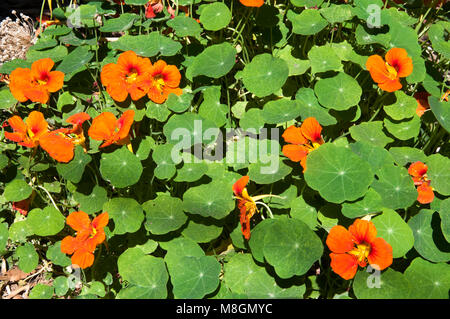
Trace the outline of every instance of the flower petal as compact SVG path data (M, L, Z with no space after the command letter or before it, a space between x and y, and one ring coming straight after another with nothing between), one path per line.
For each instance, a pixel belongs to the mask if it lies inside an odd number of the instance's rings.
M408 55L406 50L402 48L391 48L386 54L385 58L387 63L395 68L397 72L398 77L407 77L412 73L413 69L412 59Z
M414 177L422 177L426 174L428 169L427 165L423 163L420 161L416 161L409 166L408 171L409 174Z
M49 92L56 92L62 88L64 83L64 73L60 71L53 71L51 72L50 72L48 77L48 81L45 87Z
M135 111L133 110L126 110L122 115L117 122L118 131L117 134L117 138L120 140L126 138L129 134L130 128L134 121Z
M40 146L53 158L59 162L63 162L66 163L72 160L74 156L74 144L70 140L65 138L59 134L54 132L48 132L40 137L39 142Z
M312 142L315 143L323 144L323 140L321 135L322 127L316 119L317 118L311 117L307 117L303 122L300 128L303 135L306 138Z
M393 258L392 248L390 244L386 242L383 238L376 238L375 240L371 241L370 246L371 244L371 249L369 254L367 258L371 266L376 269L382 270L388 267L392 264Z
M93 266L92 265L94 261L94 257L93 253L83 249L79 249L81 250L76 250L71 259L72 264L78 265L79 267L84 269L88 267Z
M349 228L350 233L352 234L357 244L365 243L369 243L369 244L374 240L375 240L377 233L377 231L374 224L370 221L365 220L361 219L356 219L352 225Z
M295 144L299 145L308 143L308 140L304 137L302 133L302 129L299 127L294 126L296 125L291 125L286 129L282 135L282 136L286 143Z
M307 148L301 145L297 145L289 144L288 145L284 145L282 149L282 153L292 161L297 162L301 161L301 160L305 159L309 152Z
M91 221L87 213L86 213L82 211L78 211L70 213L66 220L66 223L76 231L80 232L81 231L86 231L86 230L90 231L91 223Z
M88 131L88 134L92 139L101 141L103 140L107 140L113 136L116 126L117 118L110 112L104 112L99 115L93 119L92 123Z
M434 199L435 194L434 196L433 188L429 185L430 184L426 182L417 187L418 195L418 199L417 197L418 202L422 204L426 204L431 203Z
M75 237L70 236L66 236L61 242L61 252L62 252L66 254L73 254L75 250L79 247L79 243L77 241Z
M242 5L249 7L260 7L264 4L264 0L239 0Z
M92 118L86 113L84 112L80 112L73 115L66 119L66 122L72 124L76 125L80 125L84 123L87 119L88 120Z
M330 265L333 271L344 279L347 280L354 278L358 267L357 260L354 256L347 254L342 254L330 253L331 262Z
M337 226L332 227L328 235L326 242L327 245L330 250L335 253L346 253L354 248L354 243L352 239L352 234L344 227L339 225L335 225Z
M386 67L385 62L381 56L377 55L372 55L367 59L366 64L366 69L369 71L372 78L376 83L383 83L385 82L389 79L387 75L387 71Z
M103 228L107 225L109 220L109 216L107 212L104 212L102 213L93 219L92 224L92 225L95 229L99 229Z
M247 175L242 177L234 183L232 188L235 195L237 196L241 196L242 192L248 183L249 181L249 175L248 177Z
M44 118L43 114L41 112L37 111L32 111L26 120L27 129L31 131L36 139L47 132L48 132L48 124Z
M398 78L392 80L388 79L384 82L382 83L378 83L378 85L380 88L381 89L388 92L394 92L402 88L402 84L400 82Z

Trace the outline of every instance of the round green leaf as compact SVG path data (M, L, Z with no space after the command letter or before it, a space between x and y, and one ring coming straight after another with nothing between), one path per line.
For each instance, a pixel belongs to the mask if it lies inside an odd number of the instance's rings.
M175 94L170 93L166 102L165 102L168 108L174 112L180 112L180 113L185 111L191 106L191 102L193 98L193 95L189 93L184 92L183 94L179 96Z
M383 131L383 123L380 121L375 121L373 122L363 122L357 125L351 126L349 129L352 138L357 141L365 141L381 147L385 147L389 143L393 142L393 139L389 138Z
M0 254L2 254L8 241L9 235L8 224L4 223L0 223Z
M141 176L143 169L141 162L136 156L125 147L122 147L111 153L103 153L100 162L100 172L103 178L108 181L114 186L118 188L122 188L136 184Z
M64 178L74 183L78 183L81 179L85 169L86 165L92 161L90 155L86 154L81 146L77 146L74 151L74 158L70 162L66 163L57 163L56 168L59 174Z
M194 162L192 163L184 163L182 167L181 168L177 170L177 174L174 180L174 181L179 182L193 182L198 180L208 171L208 167L206 163L202 162L198 163Z
M27 60L32 62L45 58L51 58L54 62L58 62L62 60L67 56L68 56L68 50L65 46L61 45L50 49L44 50L28 50L26 54Z
M205 29L212 31L217 31L224 28L228 25L231 20L232 16L230 11L224 3L220 2L216 2L206 5L202 10L199 19Z
M310 229L315 230L318 225L317 215L317 211L314 207L307 204L303 198L303 197L299 196L292 200L290 204L291 207L290 212L290 216L295 219L299 219L309 226Z
M107 195L107 191L102 187L95 185L90 194L86 195L80 192L76 192L73 194L74 200L80 204L79 210L83 211L89 214L93 214L98 212L102 209L103 205L108 199Z
M388 150L392 155L396 163L401 166L405 166L406 164L411 163L418 161L426 162L427 158L425 154L424 154L422 150L416 148L408 147L392 147Z
M330 24L338 23L342 23L343 22L351 19L354 15L352 11L352 6L347 4L340 4L338 5L332 4L328 7L320 8L320 12Z
M333 50L326 46L313 46L308 53L308 58L311 63L311 73L314 74L321 72L334 71L343 71L343 67L340 59Z
M259 97L263 97L276 92L284 85L289 75L289 69L287 63L282 59L273 57L269 54L266 53L260 54L254 57L250 63L245 66L242 72L242 80L247 90Z
M164 56L172 56L176 54L182 47L180 43L166 36L161 35L157 32L151 32L150 34L136 35L128 35L121 36L118 40L111 43L111 47L116 50L125 51L132 50L138 55L146 57L153 57L159 53Z
M65 219L63 215L57 210L52 206L48 206L41 210L40 208L36 208L30 211L27 218L28 225L30 226L34 234L40 236L50 236L55 235L61 231L64 227L65 223Z
M320 124L324 126L332 125L337 123L336 119L328 113L328 110L322 107L318 102L313 89L309 88L300 88L297 92L295 96L296 101L300 104L300 115L303 120L309 117L315 117Z
M3 195L7 201L13 202L17 202L26 199L31 195L32 191L32 187L27 184L24 180L18 179L16 179L6 185Z
M383 207L381 196L375 191L370 187L365 196L360 200L355 202L349 203L343 203L342 208L342 214L347 217L351 219L364 216L368 214L375 213L381 211Z
M50 286L43 284L37 284L31 291L29 297L29 299L50 299L53 297L54 289L52 286Z
M287 13L287 17L292 23L293 28L292 32L296 34L307 35L312 35L317 33L324 29L328 24L328 23L320 14L318 10L310 9L305 9L299 14L295 14L291 9Z
M368 142L359 141L359 142L349 144L351 149L355 153L370 164L373 172L375 172L383 166L387 164L393 164L394 161L390 153L384 148Z
M169 271L173 287L173 291L175 298L182 299L197 299L202 298L209 293L213 292L219 286L219 278L221 267L217 260L212 256L193 257L191 256L184 256L179 259L179 265L168 264Z
M264 263L264 239L267 234L271 232L271 226L275 223L275 219L269 218L271 219L264 219L254 227L251 231L251 235L250 239L248 243L250 247L253 258L259 262Z
M389 115L392 119L397 120L401 120L413 117L416 112L417 105L417 101L414 97L406 95L403 91L395 91L394 93L396 97L396 102L392 104L383 106L383 108L387 115Z
M431 184L434 190L443 195L448 196L450 195L450 182L449 184L450 176L450 169L449 171L450 163L450 159L439 154L433 154L428 157L426 163L428 167L427 175L431 181Z
M187 226L183 229L182 234L184 237L189 238L193 240L198 243L207 243L219 237L223 230L223 228L214 224L209 222L207 219L203 219L192 217L190 217Z
M143 210L141 206L137 201L132 198L127 198L121 197L119 198L114 198L107 202L103 206L103 211L108 212L109 216L114 222L114 234L134 233L140 228L144 218Z
M420 126L421 122L419 116L415 115L409 120L405 120L400 122L392 121L388 118L384 118L384 124L389 133L401 140L407 140L418 136L420 130Z
M194 77L202 75L214 78L219 78L227 74L233 67L236 61L236 49L227 42L220 43L209 46L192 60L192 64L187 68L186 73L187 78L191 79Z
M64 57L63 61L60 63L56 69L57 70L67 74L77 71L84 67L94 56L94 52L90 52L89 46L80 46Z
M129 248L119 256L117 263L119 273L123 279L129 282L129 286L127 288L120 290L118 297L120 299L161 299L167 297L167 290L168 274L163 259L152 256L146 255L138 248Z
M279 100L268 101L264 106L262 112L262 116L265 122L269 124L274 124L286 122L296 119L301 113L301 105L297 103L297 102L293 100L283 99L277 99Z
M12 224L9 229L9 239L14 242L25 242L27 237L34 234L30 225L29 227L28 220L23 220L21 221L17 221Z
M322 145L317 149L309 154L307 158L307 169L304 174L307 185L318 191L322 197L330 202L336 203L340 203L346 200L352 201L362 197L367 191L373 179L373 173L369 164L354 153L349 148L337 146L333 144L327 143Z
M264 246L263 250L266 261L274 267L276 274L282 278L289 278L295 275L301 276L307 272L314 262L320 258L323 252L323 246L319 237L304 223L297 219L277 219L270 227L270 231L264 236Z
M407 299L412 288L412 286L402 273L393 270L389 268L386 271L380 272L374 269L359 270L354 278L353 288L354 292L358 299Z
M68 291L69 290L68 279L66 276L59 276L55 278L53 282L54 291L57 296L64 296Z
M414 247L421 256L426 259L433 262L446 262L450 260L450 245L444 238L440 225L441 222L438 213L432 210L422 209L419 214L415 215L409 220L408 224L413 231L414 239Z
M71 262L71 258L69 257L65 254L61 252L61 241L59 241L49 247L46 254L46 258L53 262L53 264L58 265L64 267L70 266L72 264Z
M255 108L251 108L244 113L239 122L240 127L244 130L249 131L247 130L253 129L257 132L259 132L262 127L263 129L265 122L262 113L263 113L261 109Z
M171 197L167 195L160 194L156 199L145 202L142 206L146 213L146 217L145 228L153 234L158 235L164 234L178 229L185 224L187 217L183 211L182 202L179 198Z
M206 217L212 217L216 219L221 219L228 215L233 209L235 205L233 198L232 188L228 184L221 181L213 181L211 183L189 188L183 195L183 206L185 211L193 214L197 214Z
M179 15L167 21L167 25L175 30L176 35L179 37L193 36L197 36L201 33L202 29L199 23L195 20L193 18L182 15Z
M320 104L325 107L337 110L346 110L359 103L362 92L362 90L358 83L354 78L343 72L339 72L335 77L321 79L314 85L314 90L318 98Z
M376 174L378 178L372 183L371 187L381 196L384 207L393 209L393 210L410 207L417 199L417 191L411 178L405 168L387 164L378 170Z
M293 47L289 45L287 45L279 51L278 52L276 56L283 59L287 64L289 69L289 76L300 75L305 73L311 66L310 61L308 60L302 60L294 57L292 54Z
M15 252L15 256L19 259L19 261L18 265L21 270L26 273L30 273L33 270L38 266L39 259L39 255L38 255L34 246L35 245L33 245L29 243L25 243L24 245L17 248Z
M277 181L282 179L291 173L292 168L284 163L284 161L280 161L280 158L277 156L270 156L266 158L265 157L264 162L260 161L249 165L248 175L249 175L251 180L259 184L271 184Z
M441 226L442 232L448 243L449 241L450 243L450 198L448 198L443 201L442 201L439 213L440 214L441 222ZM0 232L1 234L1 229ZM1 243L0 246L1 248Z
M410 289L410 294L408 298L421 299L448 299L450 283L450 273L448 268L448 264L442 263L435 264L418 257L414 259L404 273L404 275L413 288L414 286L416 289Z
M398 258L403 256L413 247L414 243L414 237L411 229L399 214L393 210L389 209L385 209L382 214L377 216L372 220L377 230L377 237L380 237L384 239L392 246L393 252L393 258Z
M99 30L102 32L120 32L125 31L129 29L133 26L133 24L139 17L138 15L131 13L123 13L117 18L107 19L103 25Z

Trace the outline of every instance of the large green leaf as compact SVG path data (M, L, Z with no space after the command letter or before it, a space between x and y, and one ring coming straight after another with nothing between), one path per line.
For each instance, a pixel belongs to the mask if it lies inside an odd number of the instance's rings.
M450 182L449 184L450 176L450 169L449 171L450 163L450 159L440 154L431 154L426 161L428 168L427 174L430 180L431 180L431 184L434 190L443 195L448 196L450 195Z
M129 286L120 290L117 297L121 299L152 299L167 298L167 290L168 274L163 259L144 254L139 248L129 248L119 256L117 263L119 273L123 280L129 281Z
M259 97L263 97L276 92L284 85L289 75L289 69L287 63L282 59L274 57L267 53L263 53L254 57L250 63L245 66L242 72L242 80L247 90Z
M108 181L114 186L119 188L123 188L137 183L142 173L143 169L141 162L136 156L125 147L122 147L111 153L104 153L100 161L100 172L103 178Z
M56 166L58 173L64 178L74 183L78 183L81 179L84 172L86 166L90 163L92 159L91 159L90 155L86 154L81 146L77 146L74 151L74 158L70 162L66 163L58 163Z
M13 202L17 202L26 199L31 195L32 191L32 187L26 183L26 181L20 179L16 179L9 183L8 183L4 189L3 195L7 201Z
M289 278L296 275L300 276L306 273L315 261L319 259L323 252L323 246L319 237L303 222L297 219L278 219L270 225L270 231L264 237L264 246L263 250L265 260L274 267L278 276L282 278Z
M421 121L419 115L413 114L415 115L411 119L400 121L394 121L388 118L384 118L384 125L388 131L390 133L397 138L401 140L407 140L412 138L416 138L419 134Z
M103 205L103 211L108 212L109 216L114 222L114 234L118 234L133 233L139 230L144 219L144 215L143 210L140 204L132 198L118 197L112 199L108 202Z
M48 206L43 209L37 208L30 211L27 220L28 224L31 228L34 234L40 236L50 236L55 235L61 231L64 227L65 223L65 219L63 215L57 210L52 206Z
M323 198L334 203L340 203L346 200L352 201L358 199L366 193L373 179L373 173L369 164L354 153L348 148L334 145L334 144L327 143L322 145L308 155L306 163L307 168L304 174L307 185L318 191Z
M381 211L383 207L381 196L375 191L370 187L365 195L362 199L355 202L348 203L350 202L343 203L342 208L342 214L349 218L355 218L364 216L370 214L376 213Z
M311 63L311 73L313 74L321 72L334 71L343 71L343 67L340 59L336 53L327 46L313 46L308 53L308 58Z
M19 263L18 265L21 270L25 273L29 273L35 269L37 267L39 259L39 254L38 256L35 246L30 243L25 243L24 245L17 248L15 252L15 256L19 259Z
M437 98L431 95L428 99L430 106L431 109L433 113L438 121L447 131L448 132L450 132L450 102L446 101L441 101Z
M111 43L111 47L114 49L124 51L132 50L138 55L146 57L153 57L159 53L164 56L172 56L176 54L182 47L180 43L165 36L161 35L157 32L151 32L150 34L140 35L126 35L122 36L116 41Z
M264 106L262 113L263 118L266 123L270 124L274 124L286 122L297 118L301 113L301 105L297 103L297 102L293 100L283 99L277 99L279 100L268 101Z
M304 9L299 15L290 10L287 13L287 17L292 23L293 28L292 32L296 34L307 35L312 35L317 33L324 29L328 24L327 20L322 18L318 10L310 9Z
M413 247L414 243L414 237L411 229L399 214L393 210L389 209L385 209L382 214L376 217L372 220L377 230L377 237L381 237L387 241L391 245L393 249L393 258L398 258L403 256Z
M411 286L416 289L411 289L408 298L421 299L449 299L450 273L448 266L448 264L442 263L435 264L422 259L423 258L416 257L411 263L404 273L405 278L407 279Z
M300 115L303 120L309 117L315 117L319 123L323 126L333 125L337 123L336 119L328 113L328 110L324 108L319 104L316 96L313 89L309 88L300 88L297 92L295 96L296 101L300 104Z
M419 214L412 217L408 222L408 224L413 231L414 239L414 247L422 257L433 262L446 262L450 260L450 244L446 241L444 236L443 236L440 224L440 218L438 213L427 209L422 209Z
M411 206L417 198L417 191L411 178L405 168L395 166L391 164L386 164L376 172L378 179L374 180L371 186L381 197L384 207L393 209L406 208Z
M328 108L334 109L339 111L346 110L359 103L362 92L362 90L358 83L354 78L347 74L340 71L336 76L329 78L324 78L317 81L314 87L314 90L318 98L320 104Z
M236 49L227 42L222 43L209 46L202 52L194 58L191 65L186 69L186 77L189 79L202 75L214 78L219 78L227 74L233 67L236 61L235 54L236 56Z
M172 197L166 194L159 194L156 199L145 202L142 206L146 213L146 217L145 228L153 234L159 235L167 233L178 229L186 222L187 218L183 211L182 201L178 198Z
M365 141L373 144L378 146L385 147L389 143L393 142L393 139L388 137L383 131L383 123L380 121L376 121L372 122L363 122L357 125L351 126L349 130L351 137L357 141Z
M225 4L221 2L216 2L206 5L202 10L199 19L205 29L205 30L216 31L224 28L228 25L231 20L232 16L231 12Z
M354 292L358 299L407 299L413 286L405 277L403 274L392 269L389 268L381 273L374 269L367 271L362 270L358 271L354 279L353 288Z

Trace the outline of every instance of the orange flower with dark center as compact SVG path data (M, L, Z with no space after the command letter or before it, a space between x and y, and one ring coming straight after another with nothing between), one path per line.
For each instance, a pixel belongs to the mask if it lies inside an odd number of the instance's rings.
M37 111L32 111L25 122L18 116L14 116L7 121L13 130L13 133L5 132L5 137L10 140L16 142L20 145L31 148L36 148L38 145L48 152L51 157L60 162L69 162L73 157L73 144L54 131L48 131L48 125L42 113Z
M413 163L409 166L408 171L413 180L415 185L417 186L418 196L417 200L422 204L427 204L432 202L434 198L434 194L433 189L430 185L431 181L428 178L427 173L426 175L428 169L427 165L419 161Z
M66 119L66 123L72 124L72 128L62 128L54 131L70 141L74 145L80 145L86 150L85 143L85 138L82 126L83 123L91 118L86 112L80 112L73 115Z
M358 266L365 267L368 263L374 268L378 270L382 270L390 266L393 260L392 249L391 245L386 242L383 238L376 237L377 231L373 223L369 221L361 219L356 219L352 225L347 229L339 225L334 226L330 231L327 238L326 243L330 250L331 266L334 272L343 278L347 280L351 279L355 276Z
M183 90L178 87L181 79L181 75L177 67L173 65L168 65L164 60L158 60L153 66L150 75L151 75L150 88L148 92L148 96L153 102L158 103L163 103L167 99L169 94L173 93L177 95L181 95Z
M429 106L428 97L431 95L427 92L423 91L424 92L417 92L414 94L414 98L415 98L418 104L416 109L416 113L420 118L429 108L430 110L430 104Z
M126 110L118 120L112 113L108 112L104 112L100 114L100 115L93 119L92 124L88 130L88 134L92 139L102 141L106 141L99 147L105 147L114 144L123 145L129 143L129 132L134 120L134 116L135 114L134 110Z
M91 221L89 215L82 211L78 211L76 212L72 212L67 218L66 223L77 232L76 237L66 236L61 243L61 251L66 254L72 255L71 259L72 263L77 265L83 269L92 266L94 259L94 252L97 246L105 241L105 233L103 228L108 224L109 218L107 211L94 218L92 222Z
M400 82L400 78L409 76L412 73L413 69L412 59L408 55L406 50L402 48L392 48L386 53L385 57L386 61L384 61L382 57L378 55L373 55L369 57L366 63L366 69L369 71L372 78L382 90L389 92L393 92L402 88L402 84Z
M27 68L16 68L10 75L10 82L9 86L12 94L18 101L23 102L30 100L33 102L38 102L44 104L48 102L50 93L56 92L62 88L64 80L64 73L59 71L51 71L55 63L49 58L45 58L33 62L31 69Z
M101 80L107 91L115 101L122 102L130 95L132 100L136 101L143 97L148 92L149 86L148 80L152 65L148 58L139 57L131 50L122 53L119 57L117 63L109 63L102 68L101 75Z
M303 168L303 172L306 171L306 159L308 154L316 149L321 145L325 143L321 135L322 127L314 117L310 117L305 119L300 127L293 125L286 129L282 136L285 141L291 144L284 145L282 149L282 153L294 162L300 162Z
M247 240L250 238L250 220L256 212L260 213L257 208L257 204L260 204L264 206L270 211L268 207L263 203L257 201L267 197L278 197L280 196L266 194L266 195L253 196L249 196L246 186L249 181L249 176L244 176L237 180L234 184L232 188L236 199L238 199L238 207L240 211L240 217L241 229L242 233Z
M239 0L242 5L249 7L260 7L264 4L264 0Z

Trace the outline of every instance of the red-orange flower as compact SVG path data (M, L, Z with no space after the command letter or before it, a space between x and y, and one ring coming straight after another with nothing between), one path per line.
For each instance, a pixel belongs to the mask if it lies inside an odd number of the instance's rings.
M17 202L13 202L12 205L12 209L20 213L22 215L26 217L29 211L29 208L31 200L31 198L28 198Z
M250 238L250 220L256 212L260 213L257 207L257 203L263 204L265 207L265 204L256 201L268 197L277 197L279 196L269 194L254 196L249 196L246 186L249 181L249 176L244 176L237 180L234 184L232 188L236 199L238 199L238 207L240 211L240 217L241 229L242 233L247 240Z
M264 0L239 0L242 5L249 7L260 7L264 4Z
M413 69L412 59L408 55L405 49L401 48L392 48L386 53L385 57L386 61L384 61L382 57L378 55L373 55L369 57L366 63L366 69L369 71L372 78L382 90L389 92L393 92L402 88L402 84L400 82L400 78L409 76L412 73Z
M150 75L152 76L148 82L150 84L150 88L148 92L148 96L153 102L158 103L163 103L167 99L169 94L173 93L177 95L181 95L183 90L179 88L179 84L181 79L181 75L177 67L173 65L168 65L164 60L158 60L153 66Z
M36 148L39 144L51 157L60 162L69 162L73 157L73 144L65 139L54 131L48 131L48 125L42 113L37 111L32 111L29 115L25 122L18 116L11 117L8 121L9 126L13 129L13 132L5 132L5 137L10 140L16 142L20 145L31 148Z
M16 68L10 75L10 82L9 86L12 94L18 101L23 102L30 100L33 102L38 102L44 104L48 102L50 93L56 92L62 88L64 80L64 73L60 71L51 71L55 63L49 58L45 58L33 62L31 69L27 68Z
M378 270L382 270L390 266L393 260L392 249L391 245L386 242L383 238L376 237L377 231L373 223L369 221L361 219L356 219L352 225L347 229L339 225L334 226L330 231L327 238L326 243L330 250L331 266L334 272L343 278L347 280L351 279L355 276L358 266L365 267L368 263L374 268Z
M415 185L417 186L418 196L417 200L422 204L426 204L432 202L434 198L434 194L433 189L430 185L431 181L428 178L427 173L426 175L428 169L427 165L419 161L413 163L409 166L408 171L413 180Z
M322 127L314 117L310 117L305 119L300 127L293 125L286 129L282 136L286 143L291 143L282 147L283 154L293 161L298 162L302 165L304 171L306 171L306 158L308 154L316 149L325 142L324 141L321 135Z
M72 128L63 128L53 131L68 140L74 145L81 145L86 151L85 142L85 138L82 126L83 123L91 118L86 112L80 112L73 115L66 119L66 123L72 124Z
M100 147L105 147L114 144L123 145L129 143L129 132L134 119L135 114L134 110L126 110L118 120L112 113L108 112L104 112L100 114L100 115L93 119L92 123L88 131L88 135L94 140L105 141Z
M122 102L127 98L128 94L130 94L132 100L138 100L144 96L148 92L149 86L148 80L152 65L149 59L147 58L138 57L135 52L129 50L121 54L118 59L117 64L113 63L109 63L102 68L101 75L101 80L107 91L115 101Z
M109 218L107 211L94 218L92 223L87 213L80 211L76 212L72 212L67 218L66 223L70 226L77 232L76 237L66 236L61 243L61 251L72 256L71 258L72 264L75 264L84 269L91 266L94 260L94 255L93 253L98 245L102 243L105 239L105 233L103 228L108 224Z
M418 104L416 110L416 114L420 117L424 114L426 110L430 109L430 104L429 106L428 98L430 95L428 92L424 91L422 92L417 92L414 94L414 98L415 98Z

